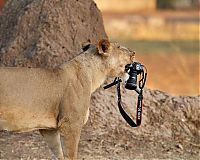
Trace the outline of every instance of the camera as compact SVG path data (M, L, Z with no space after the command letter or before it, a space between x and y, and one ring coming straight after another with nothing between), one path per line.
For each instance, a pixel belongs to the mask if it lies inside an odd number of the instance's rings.
M128 64L125 66L125 73L126 71L129 75L129 76L128 80L125 83L125 88L131 90L136 90L137 88L137 80L138 82L137 77L138 75L144 73L143 69L143 65L141 63L137 62L132 62L134 63Z
M109 88L115 85L117 85L116 90L117 88L118 103L118 107L120 112L122 116L131 127L137 127L141 124L142 118L142 112L143 94L143 88L144 88L147 76L147 70L145 66L138 62L134 62L130 64L127 64L125 67L125 73L126 71L129 75L129 76L128 80L125 83L125 88L130 90L134 90L137 94L138 92L137 112L136 117L136 124L133 120L126 112L123 108L122 103L121 105L121 100L120 83L123 81L119 78L121 77L115 77L114 81L111 83L103 87L105 89ZM140 75L140 79L138 81L137 76ZM139 86L137 89L137 82Z

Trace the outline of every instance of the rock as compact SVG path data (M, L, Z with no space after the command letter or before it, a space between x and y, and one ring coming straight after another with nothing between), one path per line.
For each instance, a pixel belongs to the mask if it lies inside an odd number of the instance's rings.
M183 150L183 146L181 144L177 144L176 147L177 148Z
M92 0L65 0L61 1L49 0L48 1L42 0L13 0L7 2L0 17L0 66L17 66L40 67L45 67L52 68L70 59L79 54L82 43L89 41L95 43L100 39L107 37L103 25L101 14L96 5Z

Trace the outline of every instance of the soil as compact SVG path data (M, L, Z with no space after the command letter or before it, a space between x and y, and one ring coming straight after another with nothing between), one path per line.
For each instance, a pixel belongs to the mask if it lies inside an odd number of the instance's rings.
M200 111L199 107L200 101L200 96L172 96L160 91L145 89L144 94L143 118L142 125L138 128L132 128L124 121L119 112L116 104L115 87L104 91L101 86L92 96L89 120L83 129L79 146L79 152L78 156L80 160L107 159L117 160L126 159L186 159L197 160L200 156ZM100 12L91 0L67 0L59 1L51 0L47 1L31 0L9 0L6 5L0 18L0 62L1 66L47 67L51 68L72 58L78 54L83 41L90 41L95 43L102 37L106 37ZM21 133L0 132L0 159L54 159L53 155L39 133L35 132ZM122 98L124 107L134 119L136 110L135 106L136 96L133 92L122 89Z

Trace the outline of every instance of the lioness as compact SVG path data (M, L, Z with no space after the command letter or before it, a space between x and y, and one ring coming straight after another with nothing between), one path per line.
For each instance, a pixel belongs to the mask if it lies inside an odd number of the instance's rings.
M48 144L52 151L58 159L76 159L78 144L82 127L88 119L91 94L103 83L107 76L116 76L124 70L124 65L131 62L134 52L120 46L115 43L111 43L107 40L100 40L98 45L89 44L83 47L83 53L70 61L54 69L31 68L3 67L0 68L0 130L14 131L19 132L25 132L35 130L39 130ZM60 139L60 133L63 137L63 144L67 150L62 150Z

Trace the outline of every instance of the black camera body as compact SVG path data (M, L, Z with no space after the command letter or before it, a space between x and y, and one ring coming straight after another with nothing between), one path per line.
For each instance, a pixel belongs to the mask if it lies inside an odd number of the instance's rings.
M142 73L144 72L143 69L143 65L141 63L137 62L132 62L134 63L128 64L125 66L125 73L126 71L129 75L129 76L128 80L125 83L125 88L131 90L136 90L137 88L137 76Z

